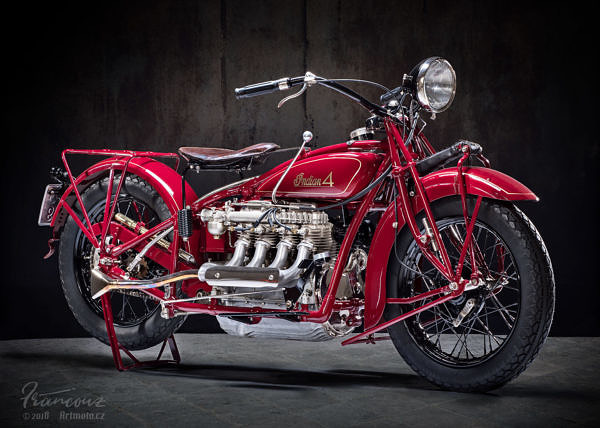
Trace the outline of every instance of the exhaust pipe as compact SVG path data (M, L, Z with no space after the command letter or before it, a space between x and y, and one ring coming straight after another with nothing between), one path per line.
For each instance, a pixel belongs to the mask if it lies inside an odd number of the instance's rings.
M266 257L267 252L271 246L271 244L263 240L258 240L255 244L255 251L252 260L245 266L250 268L255 267L261 267Z
M175 282L188 279L193 279L197 277L197 270L188 270L179 272L148 280L116 280L105 274L97 268L91 270L91 286L92 298L95 299L112 290L141 290L145 289L156 288Z
M222 265L210 262L203 264L198 271L198 278L212 286L229 287L269 288L281 286L299 278L302 270L299 265L305 260L311 258L311 253L314 245L308 241L303 241L298 244L298 254L293 264L287 269L281 269L291 247L291 243L282 240L278 246L278 252L272 264L268 267L264 268L256 266L251 266L252 262L245 266L236 266ZM257 252L259 252L259 257L253 257L253 258L265 260L261 252L266 251L266 247L261 245L257 245Z
M214 263L204 263L199 270L187 270L148 280L117 280L110 277L97 268L91 270L91 286L92 298L96 299L108 292L114 290L141 290L160 287L175 282L190 279L198 278L212 286L233 287L270 288L282 286L299 278L302 270L299 265L306 259L310 259L313 245L310 241L303 241L298 244L298 254L293 264L287 269L281 269L286 260L292 245L288 240L281 241L278 245L278 251L272 263L266 268L259 267L263 262L270 245L264 241L257 241L257 249L252 261L246 266L241 266L249 243L245 240L239 240L235 243L236 248L231 260L225 266Z
M288 258L289 252L293 245L289 240L283 240L278 243L277 248L277 252L273 261L268 267L271 268L275 268L279 269L283 267Z
M243 262L245 258L247 250L250 244L246 239L240 238L234 244L235 248L234 253L232 257L226 264L226 266L240 266Z
M313 248L313 244L308 241L303 241L298 244L298 253L296 258L293 264L287 269L283 270L279 269L279 285L282 285L288 282L293 280L297 280L300 276L301 270L300 265L305 259L309 259Z

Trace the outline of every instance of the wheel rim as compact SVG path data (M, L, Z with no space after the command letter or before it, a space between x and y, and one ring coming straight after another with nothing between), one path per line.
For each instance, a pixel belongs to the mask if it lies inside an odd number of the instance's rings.
M473 232L473 238L477 244L485 261L483 285L474 290L465 291L462 296L426 310L405 321L410 336L420 349L431 358L442 364L452 366L472 366L480 364L497 354L508 341L519 318L521 295L521 283L514 257L506 244L492 228L477 220ZM403 297L417 294L443 286L448 283L422 254L416 243L412 241L401 263L400 279L401 293ZM443 241L453 266L456 266L462 244L466 235L466 229L462 216L450 219L445 219L437 223ZM476 304L457 328L452 324L470 298ZM467 254L462 275L463 278L471 278L471 264ZM411 306L407 311L435 299L433 297Z
M113 292L110 295L114 325L122 327L131 327L140 324L153 315L158 309L159 305L157 301L142 293L129 292L131 293ZM103 312L100 299L92 299L90 278L95 249L79 228L75 239L74 252L73 256L78 289L88 306L94 313L103 318ZM114 213L122 213L138 222L143 221L149 229L159 223L160 219L157 213L147 204L139 199L127 194L120 194ZM92 224L102 222L104 214L105 202L101 200L87 212ZM161 266L150 260L146 260L147 272L142 279L149 279L165 274L166 270ZM125 253L121 258L123 268L131 258L131 253Z

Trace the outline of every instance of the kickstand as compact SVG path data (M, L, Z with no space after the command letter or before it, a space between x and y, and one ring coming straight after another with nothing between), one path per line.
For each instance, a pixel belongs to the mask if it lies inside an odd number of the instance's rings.
M110 300L110 293L106 293L101 296L101 301L110 345L116 367L120 371L122 371L136 368L153 367L171 364L180 364L180 356L173 334L164 340L157 357L153 360L141 361L136 358L130 351L120 344L117 338L113 322L113 317L112 306ZM172 359L160 359L168 342ZM131 365L125 365L121 357L121 350L133 361Z

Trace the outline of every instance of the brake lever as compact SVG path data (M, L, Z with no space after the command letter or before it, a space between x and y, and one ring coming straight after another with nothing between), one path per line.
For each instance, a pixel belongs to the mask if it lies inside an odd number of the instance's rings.
M301 95L306 91L307 87L307 83L304 83L301 89L297 92L284 98L278 103L277 108L281 108L282 107L284 103Z
M277 107L280 108L284 105L283 104L290 100L298 97L304 93L308 87L314 85L317 81L317 76L307 70L304 77L304 83L301 89L297 92L284 98L278 103Z

